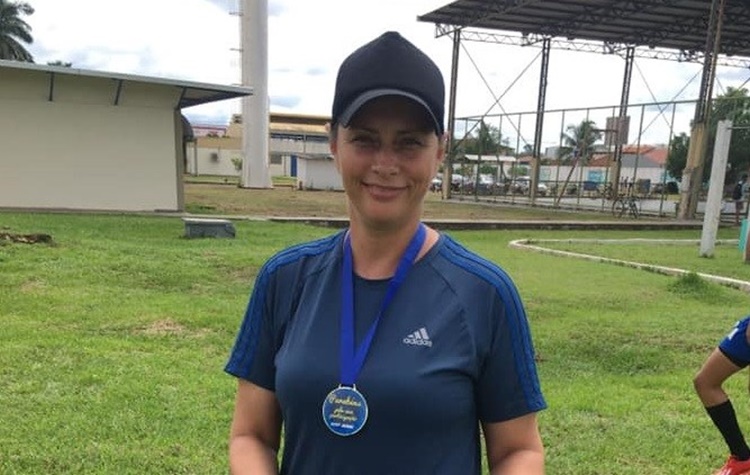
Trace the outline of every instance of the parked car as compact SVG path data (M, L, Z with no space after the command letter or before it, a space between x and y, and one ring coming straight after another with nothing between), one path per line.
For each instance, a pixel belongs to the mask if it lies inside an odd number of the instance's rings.
M442 189L442 178L437 176L432 180L430 187L430 190L436 192L441 191Z
M522 176L514 178L512 189L514 193L519 194L529 194L530 187L531 183L531 178L527 176ZM546 196L548 192L548 186L540 181L537 185L537 196Z
M493 176L485 174L480 174L477 180L471 180L471 188L473 192L476 186L476 193L479 195L488 195L499 194L500 187L496 184Z
M464 189L470 182L470 180L462 175L458 174L451 174L451 187L453 191L462 191L460 190L467 191Z

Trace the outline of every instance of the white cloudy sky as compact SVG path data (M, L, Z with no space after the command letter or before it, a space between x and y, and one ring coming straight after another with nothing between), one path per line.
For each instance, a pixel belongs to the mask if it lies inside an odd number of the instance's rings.
M72 67L221 84L240 83L239 19L229 13L238 10L240 0L131 0L125 3L108 0L26 0L37 10L28 19L35 41L30 49L38 64L58 60L72 62ZM337 66L350 51L387 30L397 30L434 58L448 82L450 75L452 43L448 38L435 38L435 27L416 18L445 5L449 0L268 0L269 88L271 111L321 115L329 114ZM465 42L460 59L457 107L457 117L500 112L493 99L503 94L500 104L506 112L530 111L536 109L540 49ZM619 103L624 63L620 57L552 50L546 105L548 109L615 105ZM636 58L630 97L630 104L697 98L700 81L699 65ZM234 100L184 110L193 123L226 124L231 113L241 110ZM644 116L644 142L668 142L671 109L663 112L651 107ZM585 118L585 112L546 116L544 146L556 145L562 128ZM518 125L518 118L496 123L513 144L520 138L521 145L533 139L533 117L525 116ZM720 68L716 91L720 93L727 87L743 85L750 73L736 68ZM674 131L686 131L693 112L692 105L677 109ZM630 142L636 143L639 118L636 113L632 120ZM599 126L611 111L591 113Z

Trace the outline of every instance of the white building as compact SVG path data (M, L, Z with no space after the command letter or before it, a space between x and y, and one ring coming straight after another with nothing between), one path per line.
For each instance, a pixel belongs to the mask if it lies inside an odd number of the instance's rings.
M181 109L210 102L246 96L253 92L250 88L218 85L76 69L0 60L0 204L0 208L141 211L167 210L175 211L184 209L182 177L185 163L184 142L193 135L189 125L182 117Z
M305 189L341 189L340 178L331 159L326 124L330 121L330 117L277 113L271 112L269 119L269 171L271 176L289 176L298 178L298 187ZM242 153L242 118L236 114L223 132L199 137L187 144L187 173L195 175L239 176ZM205 126L193 125L194 129L205 130Z

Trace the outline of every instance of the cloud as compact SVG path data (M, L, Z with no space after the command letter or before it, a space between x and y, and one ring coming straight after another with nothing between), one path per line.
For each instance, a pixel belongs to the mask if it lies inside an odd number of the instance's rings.
M226 100L219 102L190 107L183 109L184 114L192 124L219 125L227 125L230 119L233 114L241 113L241 100Z
M288 10L284 3L280 1L270 1L268 4L268 11L269 17L279 17L283 15Z
M32 49L38 62L43 63L49 60L61 60L74 61L76 67L126 73L212 82L228 83L236 80L238 73L231 68L231 59L236 55L230 48L238 43L238 27L227 12L218 7L215 2L204 0L131 0L126 5L109 2L34 0L35 13L29 19L36 42Z
M318 76L328 74L330 73L330 70L326 68L320 67L312 67L305 70L305 75L310 76Z
M739 81L743 82L747 81L750 77L750 73L748 69L742 68L724 68L719 70L720 75L723 79L727 79L733 81Z
M231 85L240 83L240 17L229 13L240 11L240 0L131 0L126 3L84 0L32 0L36 12L28 18L35 40L30 50L40 64L57 60L74 62L72 67ZM268 91L272 110L319 115L329 114L337 68L349 52L387 30L397 30L432 57L441 69L447 84L451 76L452 42L449 37L436 37L435 26L415 19L446 4L448 0L268 0ZM519 113L537 110L541 49L463 41L459 60L457 118L493 113L493 123L502 125L505 137L522 144L533 139L535 123L533 116ZM600 124L618 111L625 60L615 55L551 50L545 109L579 109L545 116L545 143L558 143L561 129L591 116ZM698 96L701 64L635 58L638 68L633 73L629 100L631 104L679 99L693 99ZM225 123L240 110L239 101L226 101L187 109L186 115L215 123ZM743 84L750 73L743 69L718 67L719 85L715 91ZM687 128L694 108L677 107L675 123ZM637 112L633 107L631 129L637 127ZM658 117L649 132L656 131L663 119ZM501 119L496 115L505 111L514 115ZM646 125L653 116L643 117Z
M276 106L286 109L292 110L298 106L301 101L301 97L297 95L293 96L271 96L271 103Z

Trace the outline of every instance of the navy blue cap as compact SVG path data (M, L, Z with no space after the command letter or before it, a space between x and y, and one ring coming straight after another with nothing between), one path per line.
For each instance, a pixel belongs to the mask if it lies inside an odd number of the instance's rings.
M422 105L431 118L437 135L443 135L445 88L442 74L436 64L417 47L396 32L387 32L374 40L357 49L343 61L339 69L336 82L332 112L332 123L346 127L359 109L370 100L387 95L395 95L408 98Z

